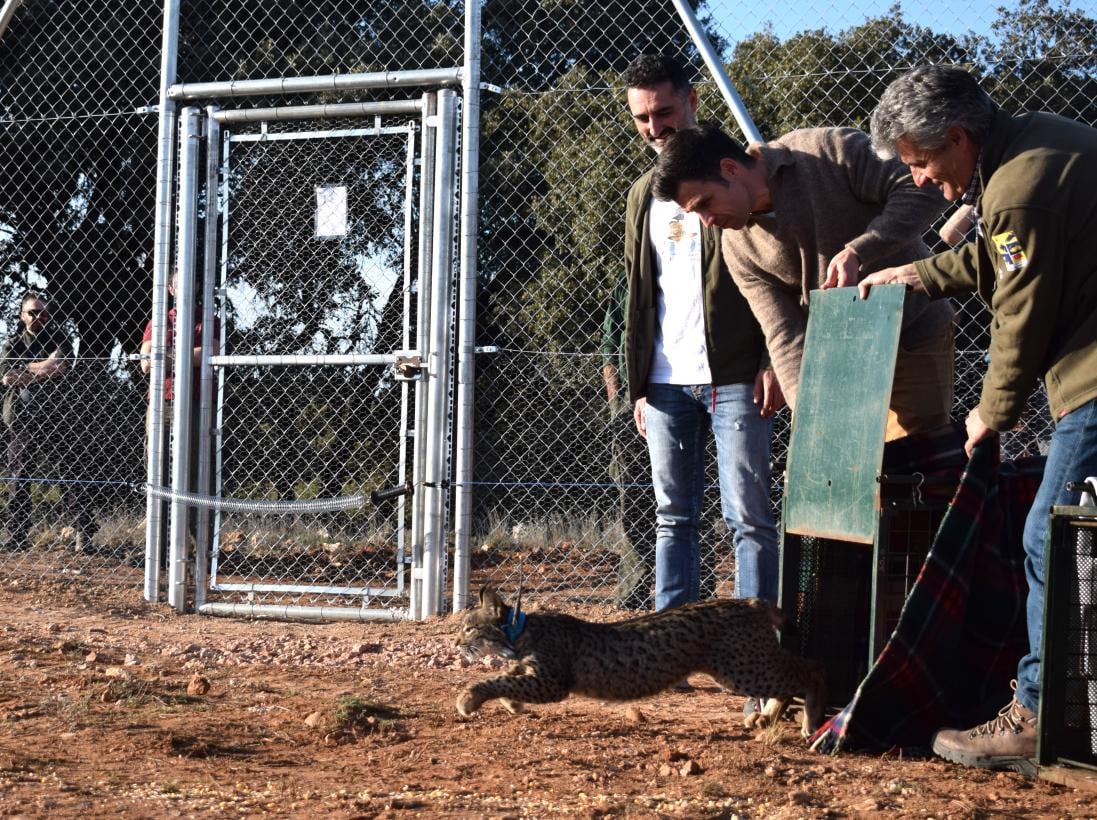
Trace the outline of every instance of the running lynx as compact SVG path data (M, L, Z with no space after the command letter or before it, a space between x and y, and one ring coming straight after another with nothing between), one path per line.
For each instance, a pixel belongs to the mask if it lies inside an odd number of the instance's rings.
M821 726L826 688L821 664L791 654L779 646L774 630L783 625L783 616L775 606L759 599L723 599L691 604L614 623L596 623L555 612L524 612L507 606L493 589L480 590L480 607L466 611L462 620L456 645L470 658L494 653L518 661L507 673L467 686L457 698L457 711L466 718L491 699L501 699L505 708L517 712L523 703L558 702L572 693L608 700L624 701L652 695L696 672L708 673L722 687L744 696L770 699L763 710L747 716L746 726L766 726L775 722L795 695L805 697L802 731L806 736Z

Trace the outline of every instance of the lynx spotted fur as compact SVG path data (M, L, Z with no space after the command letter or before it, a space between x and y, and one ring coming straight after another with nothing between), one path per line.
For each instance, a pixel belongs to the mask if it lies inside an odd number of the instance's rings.
M479 608L468 610L462 620L456 645L469 657L496 654L517 660L507 673L467 686L457 698L457 711L466 718L486 702L498 698L509 711L518 711L523 703L558 702L572 693L619 702L652 695L696 672L706 673L725 688L744 696L770 699L763 710L747 716L746 726L769 725L776 721L794 696L804 696L805 706L802 730L806 736L820 726L826 697L822 666L781 649L774 630L782 626L783 616L773 604L757 599L725 599L705 601L613 623L596 623L549 611L525 613L509 608L493 589L481 590Z

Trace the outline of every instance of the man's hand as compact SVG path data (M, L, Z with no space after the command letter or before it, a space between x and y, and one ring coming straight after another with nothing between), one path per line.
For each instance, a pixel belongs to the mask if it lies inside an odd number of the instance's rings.
M862 262L856 252L849 248L845 248L828 263L826 278L820 287L824 289L838 287L845 287L857 284Z
M602 372L602 377L605 385L607 397L607 401L611 403L616 399L620 392L621 386L620 379L617 367L611 364L603 365Z
M901 284L914 291L924 293L925 290L913 264L907 264L901 266L884 269L868 275L858 283L859 297L863 300L868 298L869 289L874 285L891 284Z
M636 401L634 408L634 420L638 431L641 436L646 439L646 398L641 398Z
M28 374L24 368L19 370L9 370L3 377L3 384L8 387L15 386L24 386L27 382L26 378Z
M765 418L771 417L786 404L784 397L775 374L772 368L764 368L758 372L754 383L753 396L754 405L761 404L760 415Z
M983 422L976 407L968 415L965 422L965 425L968 436L965 446L965 452L969 458L971 457L974 447L980 442L995 435L997 431L990 428Z
M959 207L940 229L939 236L949 245L955 247L963 244L974 223L973 213L974 205L964 204Z

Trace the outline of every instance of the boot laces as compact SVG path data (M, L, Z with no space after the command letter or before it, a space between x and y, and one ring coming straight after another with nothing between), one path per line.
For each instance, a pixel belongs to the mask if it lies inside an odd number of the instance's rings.
M970 737L991 736L1001 733L1019 734L1025 730L1029 720L1022 711L1022 706L1015 695L1008 704L999 711L997 717L971 730ZM1016 692L1016 681L1011 681L1011 688Z
M1022 717L1015 713L1016 700L1012 700L999 712L997 717L977 727L971 731L971 737L984 736L991 736L1001 733L1020 733L1024 728L1024 722Z

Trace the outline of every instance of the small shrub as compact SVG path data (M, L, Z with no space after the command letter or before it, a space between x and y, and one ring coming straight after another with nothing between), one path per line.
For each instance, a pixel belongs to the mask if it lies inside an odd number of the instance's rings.
M337 702L333 715L333 730L331 734L346 739L355 739L376 733L382 736L391 734L399 729L398 719L403 716L398 709L380 704L371 703L352 696L344 696Z

